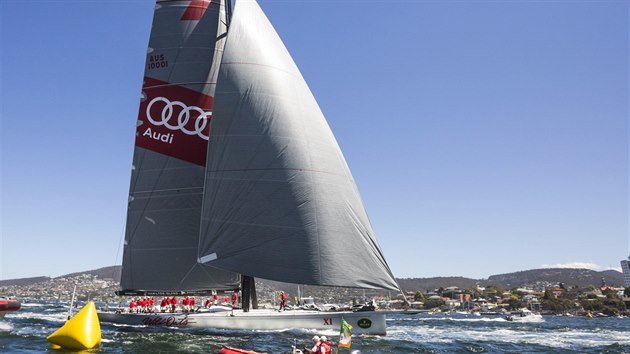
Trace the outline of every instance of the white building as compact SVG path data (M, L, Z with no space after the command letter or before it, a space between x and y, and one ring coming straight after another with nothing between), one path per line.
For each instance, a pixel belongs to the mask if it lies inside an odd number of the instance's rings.
M623 274L624 284L625 287L630 287L630 257L628 257L628 260L621 260L621 266Z

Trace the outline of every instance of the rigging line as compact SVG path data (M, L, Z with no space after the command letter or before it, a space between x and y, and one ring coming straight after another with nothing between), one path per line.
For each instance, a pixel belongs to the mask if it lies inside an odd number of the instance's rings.
M185 283L184 282L188 277L195 269L198 264L199 263L194 263L190 268L186 274L182 277L179 283L179 286L183 286L181 285Z
M164 188L159 190L159 191L164 193L171 192L178 192L191 191L194 195L195 190L197 190L201 188L199 187L182 187L180 188L172 188L168 189ZM143 190L141 191L135 191L135 194L141 194L152 193L155 191L151 190ZM171 171L175 169L170 169Z
M118 245L115 259L114 264L115 266L116 264L117 266L121 248L123 245L123 243L125 235L126 224L126 220L124 220L123 223L122 231L120 236ZM112 270L112 279L116 280L116 267L114 266ZM120 274L120 278L122 278L122 266L121 267ZM122 279L119 279L119 283L120 281ZM121 263L122 264L122 260Z
M179 2L182 0L158 0L157 3L166 3ZM208 4L217 3L216 1L212 0L206 0L204 1L210 3Z

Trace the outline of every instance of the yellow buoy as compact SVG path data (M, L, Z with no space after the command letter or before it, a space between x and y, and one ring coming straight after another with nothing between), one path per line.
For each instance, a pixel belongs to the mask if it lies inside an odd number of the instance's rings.
M46 338L53 344L66 349L75 349L79 350L86 349L91 349L100 345L101 337L100 325L97 314L96 308L93 302L89 301L73 318L69 320L59 329Z

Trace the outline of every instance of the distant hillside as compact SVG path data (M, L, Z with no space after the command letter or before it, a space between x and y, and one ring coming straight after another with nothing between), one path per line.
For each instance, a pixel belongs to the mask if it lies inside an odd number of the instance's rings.
M419 290L424 291L455 286L461 289L473 288L477 283L481 286L493 285L508 289L515 287L528 286L532 287L538 284L550 284L563 283L567 286L577 286L581 288L591 285L599 287L602 281L602 276L605 280L607 285L618 287L623 286L623 278L622 273L614 270L608 270L601 272L585 269L553 268L544 268L496 275L492 275L487 279L473 279L461 277L406 278L404 279L397 279L401 287L405 291L415 291Z
M122 267L118 265L116 266L112 266L91 270L67 274L53 279L64 278L70 278L86 274L94 275L101 279L108 280L106 279L112 280L116 282L120 281ZM32 277L30 278L25 278L4 280L0 280L0 286L27 286L38 283L46 282L54 278L46 277Z
M490 276L484 283L497 285L506 288L510 288L518 286L534 284L538 282L558 283L561 282L568 286L588 287L589 285L600 286L603 278L605 279L607 285L618 287L623 286L623 280L622 273L614 270L608 270L601 272L585 269L555 268L546 268L544 269L537 269L517 272Z
M624 282L623 275L624 274L620 272L615 270L610 269L601 272L605 277L606 280L609 285L614 286L623 286Z
M113 266L105 267L93 270L86 271L67 274L57 278L68 278L77 276L85 274L88 274L96 276L101 279L110 279L120 283L122 266L117 265Z
M431 291L440 287L447 288L445 287L455 286L461 289L465 289L474 287L476 283L480 283L480 280L462 277L433 277L431 278L407 278L397 279L398 282L403 291L412 291L414 292L419 290L423 292Z
M16 279L0 280L0 287L5 286L9 286L13 285L18 286L27 286L38 283L48 281L52 278L43 276L42 277L38 277L24 278Z
M554 268L544 268L489 276L489 279L474 279L462 277L403 278L397 279L403 291L415 291L420 290L424 292L443 287L457 286L461 289L473 288L477 283L481 286L493 285L508 289L523 286L533 286L537 284L549 284L563 283L567 286L577 286L582 288L590 285L601 286L602 276L608 285L616 287L623 287L623 274L614 270L608 270L600 272L586 269ZM102 279L109 279L119 282L120 280L122 267L118 265L68 274L57 278L68 278L86 274L90 274ZM25 286L41 282L50 281L50 277L33 277L20 279L0 280L0 286L8 286L12 285ZM297 285L256 279L262 282L263 286L271 291L281 289L292 293L297 292ZM308 287L304 285L303 290L308 291ZM320 288L314 287L312 291Z

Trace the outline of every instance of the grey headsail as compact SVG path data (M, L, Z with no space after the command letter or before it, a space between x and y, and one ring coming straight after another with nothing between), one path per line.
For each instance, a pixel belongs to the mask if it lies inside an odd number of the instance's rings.
M215 107L209 145L200 245L200 262L250 276L292 283L399 290L398 286L377 242L355 183L338 145L318 105L286 48L256 2L239 0L234 11L221 64L215 96Z
M240 275L202 265L197 262L197 252L209 129L217 74L225 40L226 26L225 0L201 1L163 1L157 0L148 48L141 101L138 118L130 190L121 281L122 293L203 292L212 289L234 289L238 287Z

